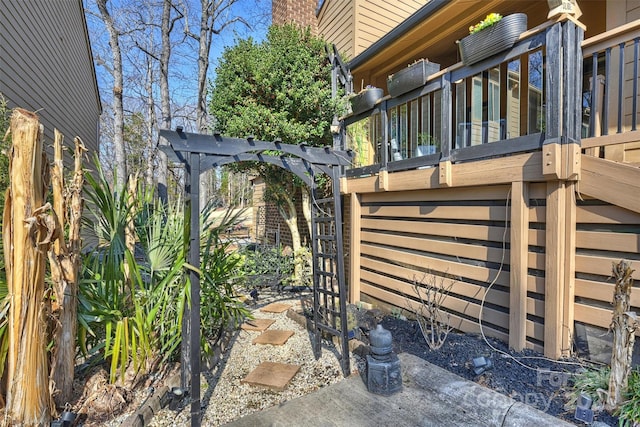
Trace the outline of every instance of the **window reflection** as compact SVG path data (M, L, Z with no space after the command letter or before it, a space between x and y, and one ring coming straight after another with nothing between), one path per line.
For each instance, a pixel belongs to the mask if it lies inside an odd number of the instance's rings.
M415 99L388 110L389 118L389 161L394 161L434 154L440 151L439 137L441 130L441 89L435 92Z

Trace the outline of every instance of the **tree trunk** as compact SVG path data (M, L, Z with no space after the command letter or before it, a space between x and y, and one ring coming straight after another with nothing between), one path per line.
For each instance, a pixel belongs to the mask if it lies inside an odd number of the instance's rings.
M301 240L298 227L297 212L294 202L290 197L284 197L281 201L285 203L279 203L277 206L279 212L284 220L290 231L292 242L292 249L294 254L299 254L299 250L301 249ZM296 262L294 265L294 277L298 282L302 278L304 271L304 264Z
M171 54L171 45L170 34L173 27L171 19L171 0L164 0L163 5L161 33L162 45L160 59L160 78L161 116L161 129L171 129L172 121L172 117L169 86L169 65ZM166 203L168 201L167 178L167 174L168 162L166 154L162 151L158 151L158 168L157 172L158 194L160 200Z
M301 248L301 243L300 234L298 228L298 217L294 202L290 197L282 198L281 202L277 206L279 212L284 220L290 231L292 239L292 249L294 253Z
M304 217L308 227L309 237L311 236L312 230L312 219L311 192L312 190L306 186L301 188L302 202L302 209Z
M82 189L84 184L84 176L82 157L86 149L80 138L75 138L74 156L75 160L72 182L65 184L62 146L63 136L55 129L54 154L54 167L52 171L53 196L54 210L56 219L57 237L52 250L48 252L55 300L52 311L54 322L54 345L52 352L50 387L55 404L60 409L72 400L76 349L78 277L81 264L81 240L80 231L83 207ZM69 233L68 244L64 241L64 228L68 222Z
M201 6L200 25L198 41L199 45L198 50L198 70L197 81L198 85L196 111L196 123L199 133L205 133L207 129L207 120L206 97L207 91L206 85L209 62L209 57L213 31L213 18L216 6L209 0L201 0Z
M115 23L107 8L107 4L108 0L96 0L96 3L109 34L109 43L111 50L113 63L112 76L114 80L113 85L114 137L114 152L116 168L116 176L115 183L118 191L123 190L124 183L127 177L124 140L124 117L123 94L123 76L122 55L119 42L119 33L116 28Z
M44 205L49 182L48 167L43 151L42 136L37 115L17 108L13 113L11 120L12 145L10 155L10 185L5 202L3 227L4 251L8 289L11 300L8 321L9 347L7 358L7 403L4 421L6 425L41 426L49 424L52 403L48 385L49 379L47 352L47 304L44 296L45 288L46 253L48 249L53 226L47 221L50 217L43 212L51 206Z
M622 404L624 399L623 394L627 387L631 366L636 326L635 320L630 314L630 295L633 282L632 275L633 271L628 262L622 261L613 267L613 275L616 281L613 304L614 305L612 322L610 328L613 333L611 368L606 406L607 410L614 410Z
M164 172L162 172L162 168L160 156L161 150L156 150L157 132L155 131L157 127L157 121L155 111L155 102L153 94L153 88L154 76L151 58L146 57L146 76L145 87L147 99L147 104L146 137L147 139L145 152L149 159L149 163L144 174L144 180L146 189L151 190L155 188L155 178L157 175L158 185L158 195L160 192L161 180L164 176L164 186L166 189L166 163L164 166ZM156 163L150 160L156 158Z

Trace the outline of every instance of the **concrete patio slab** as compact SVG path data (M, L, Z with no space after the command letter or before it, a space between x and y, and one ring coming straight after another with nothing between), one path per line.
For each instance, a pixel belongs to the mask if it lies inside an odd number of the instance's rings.
M532 407L472 382L465 380L418 357L405 353L399 355L403 378L403 389L389 397L369 393L362 379L358 376L354 376L310 394L250 415L228 424L234 427L273 426L363 427L378 426L409 427L422 426L444 427L457 426L474 427L481 426L522 427L526 426L549 427L564 427L572 425Z

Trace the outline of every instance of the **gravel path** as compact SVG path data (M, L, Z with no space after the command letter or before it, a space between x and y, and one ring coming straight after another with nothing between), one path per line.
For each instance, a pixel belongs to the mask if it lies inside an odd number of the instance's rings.
M263 295L253 311L255 318L276 319L268 330L294 330L294 334L283 346L255 345L251 342L261 332L238 330L232 340L230 349L219 364L211 371L204 372L201 376L202 403L204 415L202 426L219 426L249 414L284 402L309 393L327 385L338 382L343 378L338 358L332 346L323 341L322 356L316 361L313 352L310 337L305 328L287 316L286 311L281 313L271 313L261 312L260 308L275 301L291 304L293 308L299 308L302 294L291 298L291 294ZM300 369L283 392L240 383L259 364L266 361L300 365ZM150 426L156 427L189 425L190 405L178 411L164 409L154 416ZM352 370L357 365L352 360Z

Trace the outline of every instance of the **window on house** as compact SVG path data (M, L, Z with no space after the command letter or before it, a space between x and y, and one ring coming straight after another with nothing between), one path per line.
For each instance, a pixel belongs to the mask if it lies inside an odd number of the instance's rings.
M470 146L482 144L483 128L483 82L482 75L477 75L472 77L471 104L471 123L465 124L470 127L470 138Z
M415 157L416 148L418 144L419 128L419 107L418 98L410 102L410 123L409 125L410 129L409 150L408 150L411 157Z
M396 161L416 157L434 154L440 150L439 138L441 130L441 120L440 115L442 100L442 91L438 90L433 93L425 95L395 107L388 109L389 125L389 161Z
M541 49L529 55L528 80L528 133L530 134L544 131L545 125L544 123L545 117L543 98L544 88L543 89L544 76L543 55Z
M520 121L521 104L520 100L521 96L520 91L521 90L520 59L512 61L507 65L507 83L506 106L506 138L512 138L520 136L520 132L521 120Z
M455 83L454 82L455 98L455 141L454 148L462 148L469 145L469 138L467 132L468 124L466 120L467 99L466 94L466 79Z
M400 145L400 151L403 159L408 157L409 150L408 143L408 104L403 104L399 106L399 118L398 129Z
M486 128L483 134L483 138L485 138L487 143L499 141L501 138L504 121L501 121L501 117L500 110L501 106L500 101L501 97L500 86L500 69L496 67L488 71L488 95L487 118Z

